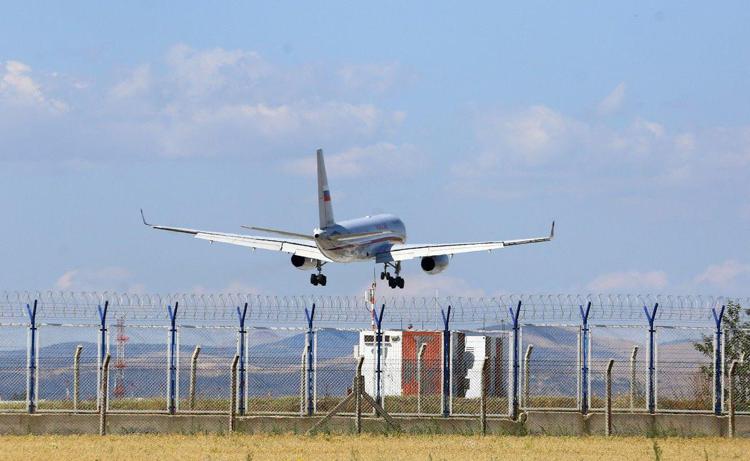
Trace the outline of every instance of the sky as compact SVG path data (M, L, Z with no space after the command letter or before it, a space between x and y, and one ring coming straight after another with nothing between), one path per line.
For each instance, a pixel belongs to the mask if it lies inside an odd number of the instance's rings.
M445 272L432 277L421 272L418 260L404 263L405 295L491 296L502 293L620 293L750 295L750 33L748 3L692 4L685 2L522 2L408 2L302 2L8 2L0 16L0 213L0 288L8 290L171 292L248 292L266 294L362 294L373 278L374 264L327 265L328 287L311 287L308 274L292 267L289 255L215 244L148 229L140 222L140 207L153 223L239 233L243 224L309 232L317 225L314 150L325 149L335 215L341 219L382 212L396 213L406 224L409 243L441 243L545 236L553 219L558 223L554 242L454 257Z

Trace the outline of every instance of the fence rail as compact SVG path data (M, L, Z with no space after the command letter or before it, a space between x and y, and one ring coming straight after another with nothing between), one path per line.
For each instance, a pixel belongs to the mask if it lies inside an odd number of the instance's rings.
M582 412L601 411L608 405L616 411L685 411L721 414L728 412L730 394L736 413L750 413L750 365L741 359L750 340L750 331L727 328L724 307L731 299L715 297L646 295L511 295L486 298L385 298L377 310L357 297L328 297L236 295L145 295L102 293L5 292L0 298L0 412L97 412L104 405L112 412L223 413L232 405L236 414L323 414L338 406L352 391L358 357L364 357L361 386L390 414L511 416L528 409L559 409ZM747 310L735 308L733 325L747 323ZM733 298L731 306L750 306L750 300ZM236 382L231 386L231 364L237 359ZM729 362L736 362L733 379L728 379ZM102 362L110 355L109 368ZM342 413L354 411L344 405Z

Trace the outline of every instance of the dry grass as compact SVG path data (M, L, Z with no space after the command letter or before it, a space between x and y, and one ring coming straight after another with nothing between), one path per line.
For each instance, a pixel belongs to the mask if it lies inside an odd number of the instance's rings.
M665 460L746 459L750 449L750 439L694 438L674 438L652 439L645 438L559 437L491 437L428 435L422 436L355 436L241 435L222 436L204 435L130 435L126 436L0 436L0 459L116 460L167 459L194 460L255 460L276 459L299 460L440 460L469 459L473 461L497 459L560 460L639 460L660 459Z

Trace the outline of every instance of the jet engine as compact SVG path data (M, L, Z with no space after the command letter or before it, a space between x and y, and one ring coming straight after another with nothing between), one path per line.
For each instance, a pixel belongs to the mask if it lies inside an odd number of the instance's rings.
M291 255L291 262L296 269L305 270L311 270L317 267L318 262L316 259L308 258L296 255Z
M450 257L447 255L440 255L438 256L426 256L421 258L421 268L427 273L432 275L437 274L441 272L448 266Z

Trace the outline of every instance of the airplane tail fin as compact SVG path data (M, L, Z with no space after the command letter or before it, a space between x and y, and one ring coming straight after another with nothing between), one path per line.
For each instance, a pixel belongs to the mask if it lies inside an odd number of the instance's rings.
M332 225L335 223L332 208L330 190L329 189L322 149L318 149L316 154L317 156L317 169L318 191L319 216L321 229Z

